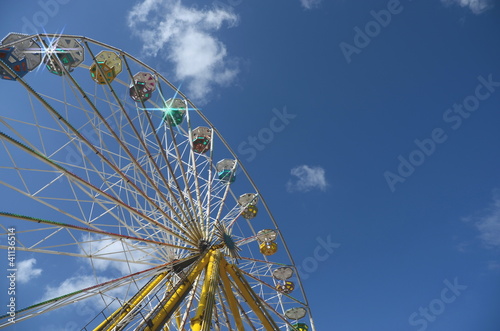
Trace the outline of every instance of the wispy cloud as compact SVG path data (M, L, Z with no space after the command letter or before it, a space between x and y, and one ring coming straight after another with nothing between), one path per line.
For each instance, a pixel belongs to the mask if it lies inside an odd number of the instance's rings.
M462 7L467 7L475 14L480 14L493 7L493 5L491 0L441 0L443 3L448 5L455 4L459 5Z
M479 232L479 237L484 245L489 248L500 248L500 190L496 190L493 195L493 200L490 206L472 216L466 217L462 220L473 223L476 228Z
M72 276L53 284L45 286L45 291L40 301L44 301L57 297L62 296L112 280L117 278L117 271L122 275L129 275L152 267L151 263L155 263L156 257L153 250L145 245L127 240L116 240L99 235L86 234L81 237L78 253L89 256L94 256L94 259L81 258L85 263L84 268L79 270ZM77 305L87 305L90 309L98 311L109 305L109 309L117 309L120 302L114 299L126 300L131 294L135 292L144 285L147 279L135 278L133 283L123 285L107 289L104 295L97 295L91 296L78 303ZM151 264L141 264L133 262L144 262L145 260ZM105 257L110 260L100 259L97 257ZM88 294L97 292L92 289Z
M151 265L132 262L144 262L142 261L152 262L154 252L149 248L140 244L125 240L118 241L98 235L94 236L90 235L82 236L82 242L79 247L79 254L91 256L101 256L109 259L86 259L85 261L97 271L101 272L111 269L115 269L124 275L141 271L151 267Z
M31 259L21 261L17 263L17 281L22 284L26 283L42 274L42 269L35 268L34 265L36 264L36 260L35 258L31 258Z
M237 60L229 56L225 44L218 39L215 33L224 26L233 27L238 23L238 16L228 8L220 8L202 9L185 6L178 0L142 0L139 4L135 5L128 14L127 22L134 35L138 36L143 43L143 49L146 54L152 56L159 56L173 64L175 79L186 82L190 99L201 101L212 91L214 86L226 86L234 80L238 72Z
M287 191L290 192L298 191L299 192L306 192L310 191L314 189L318 189L324 192L328 186L325 176L325 172L323 168L319 167L313 167L306 165L302 165L291 169L290 173L294 178L288 181L287 186Z
M306 9L312 9L318 7L322 0L300 0L302 6Z
M492 247L500 247L500 194L495 194L493 201L490 207L486 210L484 215L480 217L476 220L475 224L480 233L480 238L487 246Z
M98 311L109 305L109 309L115 309L119 307L119 302L113 298L117 298L124 300L128 299L130 295L134 293L146 283L147 279L142 279L133 284L120 286L110 289L103 294L96 290L91 290L86 294L94 293L95 295L87 297L81 301L78 302L75 308L82 310L85 305L93 311ZM54 286L48 284L45 288L44 294L40 300L41 302L58 297L67 295L71 293L78 292L84 289L95 286L96 284L108 282L113 279L104 276L84 275L79 275L70 277L62 281L58 284Z
M42 301L69 294L95 285L98 283L102 283L110 280L109 278L101 277L96 278L90 275L81 275L68 278L63 281L59 284L55 286L46 285L45 293L43 297L42 296Z

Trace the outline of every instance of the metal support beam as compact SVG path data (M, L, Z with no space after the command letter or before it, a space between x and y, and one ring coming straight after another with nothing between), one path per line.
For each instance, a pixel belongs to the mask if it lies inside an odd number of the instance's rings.
M235 265L230 265L224 259L225 265L225 269L231 276L234 282L240 291L247 303L253 311L257 316L263 325L266 331L279 331L279 328L269 314L263 305L262 305L260 297L255 293L241 274L238 269Z
M206 253L198 262L196 262L189 274L173 289L171 294L164 298L157 306L150 316L141 325L136 328L136 330L151 331L160 331L166 322L174 313L191 289L193 283L207 265L214 252L211 250Z
M96 331L111 330L123 320L129 312L135 308L164 278L168 274L165 272L157 275L138 292L124 305L118 309L97 327L93 330Z
M220 277L222 281L223 289L224 296L226 297L228 303L236 325L237 331L244 331L243 323L241 317L238 307L237 301L231 288L230 281L226 273L225 264L220 262Z
M217 250L210 258L206 271L205 277L196 314L191 320L191 331L208 331L211 326L212 314L215 303L215 295L219 279L219 265L221 257L220 251Z

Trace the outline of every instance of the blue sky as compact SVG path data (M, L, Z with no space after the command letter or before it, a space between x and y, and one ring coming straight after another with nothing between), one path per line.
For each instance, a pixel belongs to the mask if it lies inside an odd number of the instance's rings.
M500 5L494 0L361 1L289 0L274 1L222 0L212 2L159 0L109 2L65 0L32 1L22 10L2 2L1 37L12 31L30 33L34 30L86 36L120 48L144 61L182 88L219 130L244 163L268 203L298 266L318 330L366 331L377 330L466 330L495 331L500 327L500 176L500 129ZM25 261L23 292L42 296L48 285L54 290L76 274L19 252L19 261ZM73 319L46 322L39 330L71 329ZM0 112L12 111L16 106L15 97L5 97ZM59 282L52 282L56 269L61 273ZM90 314L82 313L77 317L85 321Z

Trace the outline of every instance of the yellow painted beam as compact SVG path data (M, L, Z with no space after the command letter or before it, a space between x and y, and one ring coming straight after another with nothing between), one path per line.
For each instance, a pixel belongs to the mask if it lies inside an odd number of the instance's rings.
M226 265L225 267L227 271L232 277L234 282L239 289L245 300L252 310L257 316L267 331L279 331L279 328L269 315L265 308L262 305L260 297L255 293L247 282L241 274L238 269L235 265L229 265L226 261Z
M171 315L172 311L178 307L178 305L184 298L191 288L195 280L200 274L207 265L210 259L213 254L213 251L208 251L206 255L198 262L197 261L195 265L189 274L184 280L177 288L173 294L167 299L165 303L160 303L162 306L155 315L150 321L151 326L147 325L144 329L144 331L160 331L162 327L165 323L167 318Z
M111 315L97 327L93 330L96 331L111 330L122 321L125 316L143 300L145 296L149 293L166 277L167 273L163 271L163 273L157 275L145 286L139 291L123 306L119 308Z
M209 329L212 317L213 306L215 305L215 292L217 288L218 280L218 273L220 258L220 251L217 250L210 258L207 267L204 281L196 314L191 320L191 330L194 331L207 330Z
M238 308L237 301L231 288L230 281L227 275L227 272L225 267L225 263L220 263L219 269L220 277L222 281L223 287L223 292L229 305L231 311L236 325L237 331L244 331L243 323L241 317L240 313Z

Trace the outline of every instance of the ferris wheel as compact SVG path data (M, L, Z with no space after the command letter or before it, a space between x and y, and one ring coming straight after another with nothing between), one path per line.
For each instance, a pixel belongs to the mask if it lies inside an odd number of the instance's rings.
M3 202L0 212L0 249L10 249L5 237L14 238L16 252L48 261L63 274L70 275L75 264L93 280L91 285L34 302L25 302L19 297L15 309L0 317L0 328L68 306L90 301L95 309L95 317L81 326L82 330L282 330L315 331L310 308L290 252L266 202L238 158L218 131L199 109L176 87L155 70L122 50L83 36L47 34L27 35L11 33L0 43L0 66L1 84L15 84L16 107L0 110L0 190Z

